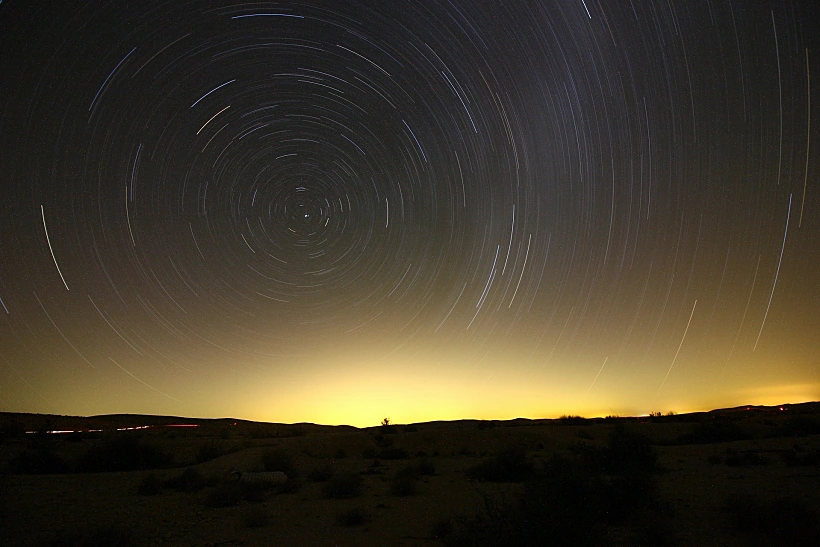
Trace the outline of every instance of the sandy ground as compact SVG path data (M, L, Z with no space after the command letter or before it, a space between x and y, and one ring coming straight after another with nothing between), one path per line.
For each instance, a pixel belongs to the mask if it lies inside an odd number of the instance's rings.
M418 424L411 433L396 425L396 433L386 436L411 456L404 460L380 460L381 466L372 472L373 457L363 457L363 452L376 447L377 428L367 430L311 427L300 436L266 437L258 431L251 436L246 429L138 432L133 433L174 453L176 463L191 462L198 447L207 442L235 450L210 461L190 466L211 479L211 485L195 492L181 492L166 488L158 495L138 495L137 490L146 475L153 474L163 481L178 475L185 466L149 471L43 475L5 473L0 478L0 543L8 546L69 544L71 538L94 536L95 530L128 530L135 545L298 545L339 546L444 545L432 535L436 523L475 513L481 507L483 495L512 498L521 487L515 483L479 483L468 477L467 470L508 446L523 446L534 462L544 461L575 443L603 443L613 425L609 422L563 425L554 421L536 422L504 422L489 428L476 422ZM748 545L753 540L731 528L723 508L729 496L742 493L763 500L785 497L800 500L813 509L820 509L820 468L813 466L786 466L780 454L797 446L804 452L820 449L820 435L767 438L762 422L771 419L756 416L757 433L753 439L722 443L655 446L662 471L658 474L659 498L670 506L674 532L680 545ZM291 455L302 479L302 486L292 492L267 492L261 501L244 501L233 507L211 507L206 503L217 483L236 467L249 471L262 470L262 453L276 449ZM362 494L351 499L328 499L323 492L323 483L309 480L310 470L329 464L339 473L358 473L364 478ZM418 477L418 493L406 497L390 494L391 481L397 471L420 461L419 452L435 465L435 475ZM660 443L691 431L692 423L641 423L633 419L626 425ZM25 437L5 440L0 446L0 469L8 469L13 456L32 442ZM729 451L754 453L767 463L735 466L714 462ZM68 458L102 439L92 438L76 442L62 441L61 449ZM365 523L346 527L338 523L339 514L356 508L366 516ZM252 517L259 521L260 526L248 525Z

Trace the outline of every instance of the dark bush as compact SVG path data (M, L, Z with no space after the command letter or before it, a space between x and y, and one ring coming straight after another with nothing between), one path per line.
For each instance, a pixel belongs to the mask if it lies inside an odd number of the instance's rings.
M363 479L357 474L348 473L346 474L338 474L333 477L323 485L323 492L326 497L334 499L345 499L357 497L362 493Z
M154 473L144 476L138 487L137 493L144 496L151 495L159 495L162 491L162 482Z
M500 482L521 482L531 477L533 473L533 465L527 458L523 448L521 447L512 447L505 450L493 457L486 460L468 471L468 476L481 481Z
M205 488L205 478L197 469L187 468L178 475L166 480L163 485L167 488L180 491L189 492L195 492Z
M172 460L171 455L157 447L130 435L124 435L110 439L90 448L82 458L79 465L79 470L86 472L101 472L120 471L143 470L160 468L168 466Z
M736 531L745 535L758 538L771 545L805 546L820 545L820 514L806 506L802 501L788 498L763 502L747 497L733 497L728 499L724 506Z

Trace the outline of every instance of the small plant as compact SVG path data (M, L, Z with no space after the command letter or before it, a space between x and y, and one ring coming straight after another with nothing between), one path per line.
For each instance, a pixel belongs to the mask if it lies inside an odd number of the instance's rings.
M369 521L369 516L359 508L351 508L339 514L336 520L339 525L347 527L351 527L363 525Z
M384 418L381 422L380 426L380 430L381 434L389 435L396 433L396 428L391 422L390 417Z
M323 493L327 498L338 499L347 499L359 496L362 492L363 480L359 475L351 473L345 474L338 474L323 484Z

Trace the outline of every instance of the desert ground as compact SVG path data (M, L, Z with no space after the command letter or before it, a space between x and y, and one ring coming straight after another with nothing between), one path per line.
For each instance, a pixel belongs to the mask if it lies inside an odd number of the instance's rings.
M820 402L776 407L745 407L685 415L537 420L437 422L365 428L125 415L81 418L10 413L0 414L0 542L4 545L168 545L201 546L266 545L366 546L465 545L820 545ZM285 471L289 480L280 486L253 480L252 472ZM251 482L237 482L231 472L237 469L251 475Z

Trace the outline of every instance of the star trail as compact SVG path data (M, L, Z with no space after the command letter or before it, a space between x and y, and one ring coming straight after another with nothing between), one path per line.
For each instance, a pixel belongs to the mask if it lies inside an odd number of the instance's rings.
M0 410L66 414L139 413L354 425L441 419L534 417L680 412L743 404L776 404L820 399L820 237L817 142L811 112L819 14L812 2L546 0L534 2L452 0L219 2L194 0L31 2L0 2L0 202Z

